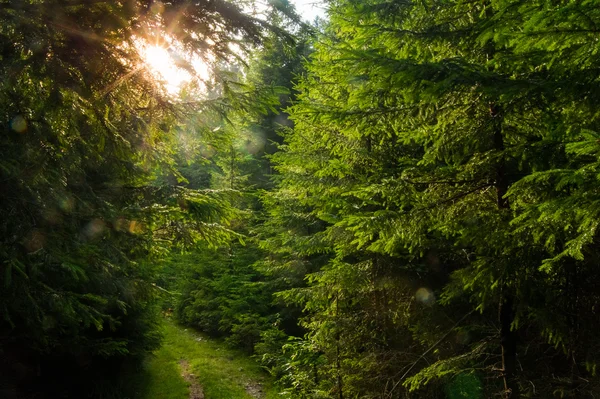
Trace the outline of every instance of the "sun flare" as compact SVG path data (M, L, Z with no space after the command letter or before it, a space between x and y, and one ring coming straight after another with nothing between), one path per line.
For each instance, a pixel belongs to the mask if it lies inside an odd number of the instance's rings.
M188 84L197 79L204 80L208 79L208 66L198 57L193 57L188 61L175 50L157 45L147 45L142 48L141 54L144 61L155 79L162 82L170 94L177 95L184 85Z
M143 54L143 58L151 72L157 80L164 82L168 91L173 94L177 93L181 88L184 83L190 82L191 78L189 72L181 68L177 67L168 49L160 46L147 46Z

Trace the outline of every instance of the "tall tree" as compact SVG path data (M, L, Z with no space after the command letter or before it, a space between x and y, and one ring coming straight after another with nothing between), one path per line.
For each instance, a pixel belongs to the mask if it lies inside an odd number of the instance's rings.
M147 1L104 2L47 0L0 3L0 17L3 27L0 33L2 83L0 106L4 122L1 141L0 256L0 349L3 353L0 368L2 379L32 387L32 381L67 378L58 363L84 371L94 358L112 358L139 354L157 344L158 340L148 308L153 291L140 260L166 251L171 242L188 243L203 239L213 243L226 241L230 233L218 223L227 221L228 216L222 196L155 184L158 170L172 168L173 125L180 119L218 101L176 103L163 86L156 83L141 56L140 45L147 41L159 45L172 44L182 51L215 62L237 57L231 44L258 43L267 24L244 14L238 6L224 1L198 2L177 1L163 3Z
M592 346L596 322L586 317L594 312L599 292L582 281L582 274L593 279L597 272L587 266L595 257L596 232L591 181L596 160L594 139L598 121L594 111L597 58L591 40L598 17L594 2L575 2L559 6L530 1L470 2L332 1L331 22L308 67L309 73L301 87L301 102L291 110L295 125L280 154L275 155L282 178L274 198L285 198L294 205L275 202L274 212L303 208L305 223L325 223L318 231L279 230L280 242L289 244L289 252L300 253L309 242L314 252L329 253L332 260L318 272L307 275L309 287L283 294L305 305L308 342L327 359L321 367L328 376L306 390L325 392L328 397L402 397L401 387L423 393L444 389L452 397L462 390L470 397L537 395L580 395L598 390L594 367L597 351L584 353L583 347ZM548 353L554 364L539 364L538 357ZM554 224L567 220L566 231ZM497 378L481 379L481 372Z
M193 256L198 259L210 259L210 261L197 261L181 278L182 296L178 300L176 316L185 324L197 327L213 335L225 336L228 342L250 351L261 339L261 335L270 335L285 341L285 333L297 329L296 310L282 307L280 301L275 301L272 295L281 283L280 276L272 276L264 265L269 262L258 261L264 255L254 234L262 230L265 217L262 204L259 200L260 193L272 186L269 156L275 151L277 143L282 140L278 130L289 129L291 122L283 111L296 97L294 86L302 71L302 61L310 49L308 42L310 30L297 24L292 6L283 4L285 11L274 10L268 15L267 23L294 33L294 40L290 41L273 32L267 35L249 62L244 74L238 73L238 84L254 92L268 94L270 101L262 101L248 110L229 109L214 129L234 138L228 145L216 149L210 160L212 168L210 188L234 190L240 194L234 204L241 211L233 224L236 232L244 235L244 246L234 243L215 252L205 247L199 247ZM180 259L189 264L188 256ZM268 346L282 343L270 341Z

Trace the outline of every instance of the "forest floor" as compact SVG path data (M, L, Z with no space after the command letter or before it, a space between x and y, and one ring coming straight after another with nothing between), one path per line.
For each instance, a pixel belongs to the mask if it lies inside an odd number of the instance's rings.
M251 357L237 351L229 349L222 344L190 329L178 326L168 319L164 324L164 339L162 347L145 361L142 375L137 377L135 399L272 399L280 397L270 378Z

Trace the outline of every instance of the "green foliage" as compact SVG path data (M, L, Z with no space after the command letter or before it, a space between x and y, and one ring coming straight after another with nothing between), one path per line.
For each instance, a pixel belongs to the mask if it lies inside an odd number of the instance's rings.
M177 264L181 271L178 277L180 286L178 290L181 295L176 304L175 315L181 322L215 336L225 336L230 344L251 351L254 345L260 338L260 332L274 322L270 302L270 293L264 289L259 276L253 269L252 265L260 255L254 246L245 247L235 244L228 248L220 248L215 250L199 249L192 254L173 257L171 261Z
M220 147L203 163L209 166L211 172L207 183L213 190L237 190L241 195L229 202L239 210L232 222L232 229L242 236L251 236L241 245L233 242L213 250L204 246L198 246L188 255L173 257L165 266L171 271L178 265L185 270L177 276L176 290L181 294L174 302L175 314L180 322L215 336L223 336L230 345L252 352L258 344L257 354L268 356L286 333L298 330L296 309L287 308L273 298L273 293L280 288L281 281L264 264L265 253L253 237L262 227L265 217L257 193L272 186L270 180L271 168L268 156L274 152L276 143L280 141L279 130L292 124L281 110L290 104L297 94L292 87L302 70L301 61L309 49L307 41L309 32L301 27L296 35L296 42L290 43L274 33L268 36L249 64L246 76L238 84L253 92L262 93L267 99L247 109L232 108L213 123L214 130L234 138L225 146ZM270 24L291 30L295 23L286 16L286 12L277 11L269 15ZM277 362L266 362L275 367ZM189 178L190 185L196 183ZM291 6L287 11L294 12ZM197 154L202 155L202 148Z
M599 392L598 293L600 133L597 28L600 21L600 3L595 0L556 3L539 0L450 1L330 0L330 20L314 42L288 2L279 3L266 22L247 16L227 2L153 4L144 2L78 4L51 1L0 5L3 85L0 101L5 123L0 141L0 211L4 217L0 227L0 341L4 360L0 367L26 386L39 365L48 381L50 359L93 368L150 350L158 344L154 315L158 290L179 320L257 355L291 398L512 397L590 397ZM161 27L184 51L209 61L215 73L201 102L192 83L176 101L145 72L135 45L144 37L165 41L154 29ZM240 58L229 46L242 37L260 45L246 72L225 62ZM207 391L244 396L242 390L212 387L211 369L202 369ZM297 40L262 31L268 25L274 32L295 31ZM152 263L175 248L183 253ZM60 395L59 382L51 394Z
M289 109L294 125L274 159L277 187L264 201L271 217L265 224L262 246L269 252L264 268L294 283L277 296L304 309L305 341L324 361L315 367L323 379L295 390L296 397L308 397L318 390L328 397L388 397L452 395L493 396L513 396L592 395L600 388L592 364L598 361L594 316L599 297L597 288L587 282L596 280L598 213L596 203L598 139L597 52L592 36L600 17L597 2L489 1L477 3L462 1L331 1L330 23L319 39L299 89L299 102ZM470 388L459 394L462 379Z
M4 77L0 94L2 133L0 140L0 214L0 343L2 384L20 385L28 389L38 382L56 386L48 395L63 396L61 384L75 386L87 376L102 369L98 364L116 370L115 363L157 347L159 339L155 324L156 289L149 283L154 279L146 260L162 256L174 247L186 247L202 240L215 247L230 241L236 234L226 226L235 216L229 200L230 193L211 190L195 191L158 177L174 173L174 148L179 127L190 116L208 110L216 112L232 103L223 97L185 102L175 99L150 75L139 53L139 41L178 42L182 51L221 63L238 57L229 46L234 42L242 46L259 42L268 24L244 14L239 7L224 1L191 4L183 1L160 3L147 1L101 2L47 0L10 2L0 5L0 69ZM236 108L249 103L249 98L216 78L209 83L236 98Z
M190 396L189 384L182 375L192 379L202 390L204 397L211 399L247 399L259 395L268 399L278 398L278 393L265 372L247 355L227 348L223 343L208 338L204 335L194 333L166 318L161 328L164 338L162 347L146 358L139 370L132 370L121 376L123 387L121 391L127 397L138 399L151 399L156 398L167 399L186 398Z
M183 359L189 363L189 370L198 380L203 389L205 397L209 399L248 399L259 395L267 399L274 399L279 397L278 393L269 378L253 359L244 354L226 347L218 341L213 341L202 335L167 322L164 328L166 347L169 357L169 361L179 363Z

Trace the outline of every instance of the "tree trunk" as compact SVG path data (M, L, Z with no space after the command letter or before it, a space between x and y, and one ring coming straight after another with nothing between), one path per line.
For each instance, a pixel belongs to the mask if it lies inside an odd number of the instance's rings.
M502 363L505 394L504 398L516 399L520 397L518 382L516 378L517 366L517 337L515 332L511 330L511 326L514 320L514 314L513 310L514 304L513 298L511 294L506 292L504 281L499 307L499 320L501 327L500 336L502 352ZM506 174L506 168L504 159L500 159L496 168L496 181L495 185L497 193L497 205L499 210L510 210L510 205L508 200L505 196L508 190L509 183ZM498 151L504 151L504 140L502 132L502 111L499 105L492 103L490 106L490 115L494 121L494 149Z
M501 327L500 337L501 336L503 374L505 393L504 397L512 399L519 398L520 394L518 383L516 378L517 364L517 340L516 333L511 330L511 325L514 319L513 306L513 301L512 296L504 294L499 307L499 316Z
M336 334L336 361L337 381L338 399L344 399L343 392L343 385L341 371L340 348L340 341L341 335L339 331ZM336 298L336 319L339 315L339 292ZM338 330L339 328L339 322L335 322L338 324Z

